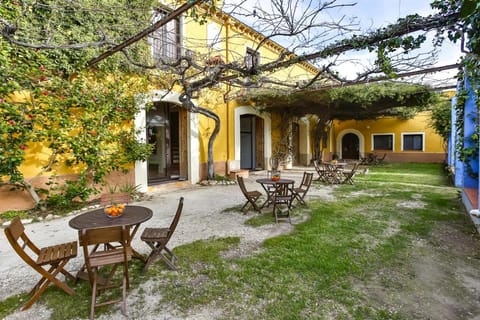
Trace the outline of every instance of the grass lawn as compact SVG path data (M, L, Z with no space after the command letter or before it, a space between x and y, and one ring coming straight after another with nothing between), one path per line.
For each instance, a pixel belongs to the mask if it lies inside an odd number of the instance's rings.
M476 252L465 252L465 257L449 245L442 235L447 231L459 239L470 239L474 246L478 240L460 202L458 189L451 187L440 165L428 164L386 164L370 168L369 173L356 176L355 185L342 185L335 187L335 201L319 200L309 201L308 219L295 227L292 233L266 240L261 247L246 255L228 255L228 251L242 245L239 238L215 238L174 248L181 272L168 272L162 263L153 265L147 275L140 274L141 264L134 262L131 268L132 289L148 281L149 287L136 292L136 308L141 310L141 306L154 296L159 312L163 309L176 309L180 318L193 310L205 308L212 309L218 319L436 319L434 299L423 302L433 304L420 310L423 297L436 289L423 287L415 289L429 270L420 269L428 256L438 262L437 266L450 263L453 270L460 265L465 272L480 268L479 260L464 258ZM72 319L78 317L88 318L90 288L85 283L75 286L77 295L71 298L55 288L49 288L40 301L53 309L52 319ZM463 282L450 280L446 286L458 296L458 317L480 311L478 303L465 303L465 299L473 298L463 291ZM0 302L0 318L22 305L18 296ZM271 217L253 218L262 223L274 223ZM323 184L315 183L311 188L325 188ZM305 214L305 210L300 210L293 215ZM254 226L260 223L248 223Z

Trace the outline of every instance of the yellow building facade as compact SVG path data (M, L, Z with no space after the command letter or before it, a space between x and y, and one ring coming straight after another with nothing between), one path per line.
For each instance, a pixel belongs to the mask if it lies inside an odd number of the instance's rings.
M154 153L148 162L135 164L135 185L142 186L141 191L149 191L163 186L165 182L178 183L196 183L207 177L208 145L209 139L216 125L214 120L198 113L188 112L182 109L178 92L168 92L161 90L154 91L143 102L146 108L136 119L136 127L140 132L140 139L145 136L149 142L154 141L159 148L155 148ZM213 145L214 170L216 175L225 175L234 170L247 169L251 170L268 168L274 145L279 136L276 129L281 121L280 117L274 114L263 112L250 103L241 103L233 98L239 90L223 83L201 93L194 103L198 106L212 111L220 118L220 128ZM246 66L250 64L263 64L274 61L285 49L274 41L265 40L263 36L239 21L219 12L208 19L206 23L201 25L187 17L178 20L182 54L193 57L197 62L206 64L218 61ZM306 62L267 75L275 81L296 80L300 81L311 78L318 70ZM310 157L309 121L299 121L295 146L307 164ZM153 104L161 113L149 111L147 107ZM155 117L160 118L170 117L167 122L155 121Z
M430 124L430 112L423 112L418 114L413 119L402 119L390 117L386 117L373 120L362 120L334 121L330 133L331 138L329 147L331 154L335 154L342 159L359 159L367 157L370 152L381 157L386 154L385 161L398 162L436 162L440 163L446 160L446 143L432 128Z
M126 183L136 186L138 191L145 192L157 191L167 187L195 184L207 177L208 142L217 125L214 120L199 113L185 111L180 100L180 92L174 90L152 89L139 103L142 111L136 115L134 125L138 132L137 139L153 145L153 153L147 161L136 161L127 174L113 173L109 177L106 185L119 185ZM224 84L202 91L194 103L198 106L214 112L219 118L220 128L213 145L214 170L216 175L226 175L235 170L256 170L269 169L277 145L288 136L293 157L286 165L310 165L315 148L312 136L313 123L310 117L295 120L286 131L281 111L274 113L263 111L251 104L234 99L238 89ZM218 12L201 25L186 16L177 19L158 31L158 37L152 36L152 51L154 55L175 57L182 55L195 57L196 61L208 65L220 61L242 65L261 64L274 61L285 49L277 43L266 39L259 33L232 17ZM429 115L425 112L410 120L389 118L367 121L333 121L323 158L327 161L334 153L340 158L358 160L370 152L387 153L388 161L441 162L446 157L442 140L428 125ZM43 185L48 177L44 174L37 176L41 169L42 147L27 149L25 165L21 169L26 179L34 186ZM300 81L311 78L319 71L308 63L301 63L268 75L270 79L277 81ZM4 188L0 190L1 207L0 211L24 209L35 205L28 192L12 192ZM74 167L58 179L69 179L76 173ZM176 41L175 45L165 45L165 35ZM165 3L165 13L172 9Z

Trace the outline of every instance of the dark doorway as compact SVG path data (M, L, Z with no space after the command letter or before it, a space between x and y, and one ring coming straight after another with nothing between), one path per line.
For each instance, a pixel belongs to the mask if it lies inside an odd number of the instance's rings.
M293 158L293 164L297 166L300 162L300 147L299 149L300 143L300 127L298 123L292 123L292 138Z
M260 118L254 115L242 115L240 118L240 139L241 137L240 146L240 167L243 169L255 170L264 168L264 141L263 137L264 133L264 128L263 119Z
M342 158L345 159L351 159L358 160L359 158L359 139L357 135L352 133L347 133L349 134L344 135L342 139Z
M148 184L170 180L180 179L180 152L179 121L179 112L178 107L172 104L159 102L155 102L153 106L147 113L147 140L149 144L153 145L153 151L147 162L148 170Z

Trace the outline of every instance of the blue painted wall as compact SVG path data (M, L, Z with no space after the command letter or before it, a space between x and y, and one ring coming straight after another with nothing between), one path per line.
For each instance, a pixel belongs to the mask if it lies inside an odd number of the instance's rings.
M476 105L475 97L467 78L465 81L465 87L468 92L468 98L466 102L464 116L464 148L475 147L474 143L470 137L476 132L476 127L478 124L478 111ZM465 165L464 176L464 180L463 187L468 188L478 188L478 183L479 179L478 174L474 178L470 171L466 169ZM469 159L469 164L473 172L478 172L479 165L479 161L478 157L474 159Z
M468 164L462 162L458 159L458 155L455 151L455 146L458 140L455 125L456 119L455 106L457 102L457 97L452 100L452 132L449 140L448 157L449 166L454 168L455 170L454 182L456 187L473 189L477 189L477 199L480 199L479 183L480 177L479 169L480 165L479 158L471 159L468 160ZM466 78L465 87L468 93L468 97L466 101L464 112L464 148L468 148L474 146L474 143L471 138L476 131L476 127L479 121L479 110L477 110L476 101L479 97L476 97L469 81ZM466 196L465 192L462 192L462 199L467 211L479 208L473 208L471 203ZM462 88L457 87L457 92L460 92ZM477 176L472 176L472 172L476 172ZM467 169L470 165L471 170Z

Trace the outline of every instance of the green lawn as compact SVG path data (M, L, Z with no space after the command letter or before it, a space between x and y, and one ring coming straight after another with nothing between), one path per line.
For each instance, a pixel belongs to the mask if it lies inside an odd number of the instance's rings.
M402 270L412 256L413 244L422 239L428 242L434 225L445 224L455 227L460 232L470 232L471 228L460 203L457 190L449 185L440 165L426 164L386 164L370 168L368 174L357 175L355 185L342 185L335 188L336 201L310 201L307 221L297 225L292 233L266 240L263 246L250 255L225 258L223 253L240 245L239 238L216 238L205 241L199 241L175 248L180 272L164 272L165 266L160 263L154 265L146 276L140 273L141 267L138 263L133 263L131 275L133 289L146 281L153 281L148 292L140 291L137 301L140 305L158 292L158 310L175 308L181 314L206 305L216 310L221 310L221 319L411 319L413 315L380 303L358 288L366 284L381 270ZM41 300L53 309L52 319L70 319L88 316L89 296L88 286L77 287L77 297L69 297L51 287ZM0 318L21 304L17 297L0 303ZM402 286L395 278L381 278L386 287ZM271 217L256 217L263 223L273 223ZM311 188L324 188L322 184L315 183ZM294 215L305 214L305 210L300 210Z

